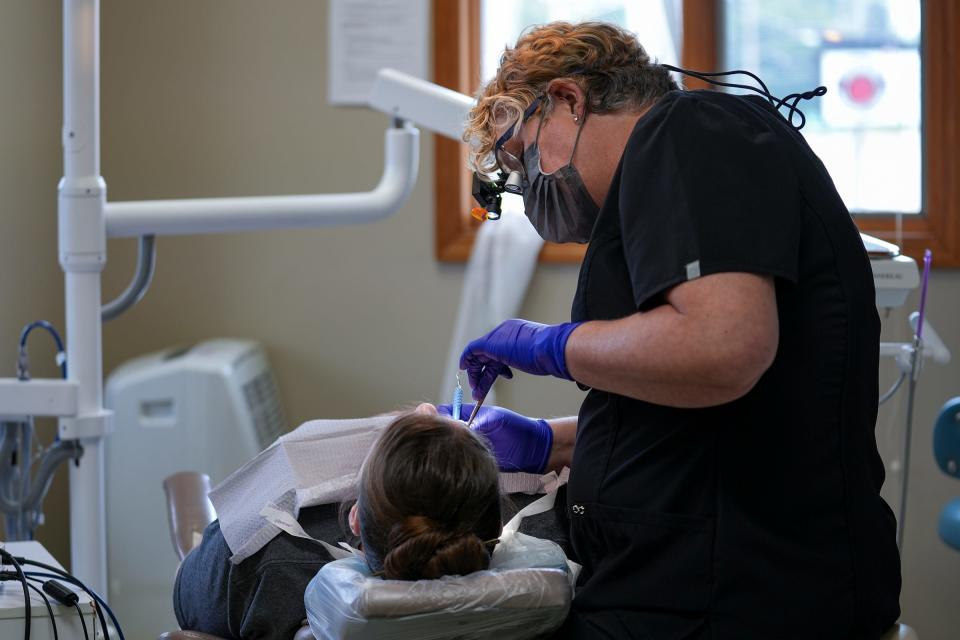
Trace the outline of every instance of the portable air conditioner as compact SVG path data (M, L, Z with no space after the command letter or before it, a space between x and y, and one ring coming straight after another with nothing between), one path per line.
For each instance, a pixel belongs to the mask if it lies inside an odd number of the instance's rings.
M192 470L209 474L214 485L233 472L287 430L275 379L262 348L252 341L217 339L182 348L171 349L137 358L115 369L106 382L105 405L114 411L114 431L106 439L107 544L109 601L129 638L150 638L177 627L172 608L172 590L178 564L169 534L162 480L177 471Z

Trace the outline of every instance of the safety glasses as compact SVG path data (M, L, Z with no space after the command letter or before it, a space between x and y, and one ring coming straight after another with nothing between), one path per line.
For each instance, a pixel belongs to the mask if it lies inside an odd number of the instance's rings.
M518 157L505 148L506 143L512 139L515 131L534 115L541 103L541 98L537 97L524 111L521 121L510 126L497 140L494 147L494 154L500 172L508 175L517 172L525 183L527 178L525 169L522 159L522 150ZM519 193L520 189L513 190L507 187L507 192Z
M519 123L512 124L497 140L494 146L494 155L498 168L498 176L492 177L474 171L472 186L472 194L479 205L471 212L475 218L497 220L501 215L502 193L521 194L527 178L522 159L522 151L518 156L505 149L505 145L513 136L514 132L536 112L542 102L542 97L538 97L527 107Z

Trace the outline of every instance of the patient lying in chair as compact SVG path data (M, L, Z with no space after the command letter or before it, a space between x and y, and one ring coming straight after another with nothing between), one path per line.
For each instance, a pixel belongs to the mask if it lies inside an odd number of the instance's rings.
M389 579L413 580L451 575L464 575L487 568L503 522L511 514L504 514L496 463L481 437L464 428L462 424L437 415L434 406L427 404L399 417L385 429L371 451L360 480L358 498L354 505L326 504L299 509L298 524L318 541L359 543L371 570ZM180 627L230 638L272 638L290 640L305 618L303 595L307 585L321 567L333 558L314 541L283 532L237 565L230 562L231 551L216 520L205 530L202 543L185 558L178 573L174 593L174 608ZM566 526L561 508L523 520L522 532L556 541L565 547ZM523 507L538 496L511 494L512 501Z

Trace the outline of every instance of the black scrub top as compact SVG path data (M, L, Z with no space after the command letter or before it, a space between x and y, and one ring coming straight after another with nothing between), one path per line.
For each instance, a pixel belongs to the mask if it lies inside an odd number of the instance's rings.
M878 492L885 477L874 434L878 400L879 325L871 267L856 229L825 168L800 135L764 99L706 91L671 91L637 122L600 213L581 270L572 316L574 321L616 319L664 304L664 293L679 283L721 272L750 272L775 278L780 342L774 362L750 392L732 403L703 409L670 408L594 389L588 393L580 413L568 497L574 557L585 565L566 632L571 637L669 639L877 638L899 618L900 569L893 514Z

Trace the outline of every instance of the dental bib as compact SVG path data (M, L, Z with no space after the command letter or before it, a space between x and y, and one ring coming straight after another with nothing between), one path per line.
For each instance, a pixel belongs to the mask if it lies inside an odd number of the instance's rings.
M378 416L349 420L311 420L278 439L266 449L215 487L208 495L218 514L221 531L232 553L231 562L237 564L254 554L283 531L298 537L314 539L296 522L301 508L352 500L357 497L357 484L362 464L381 431L394 421L397 416ZM558 477L555 472L543 476L520 473L500 473L500 483L503 493L544 493L554 490L566 481L567 470Z

